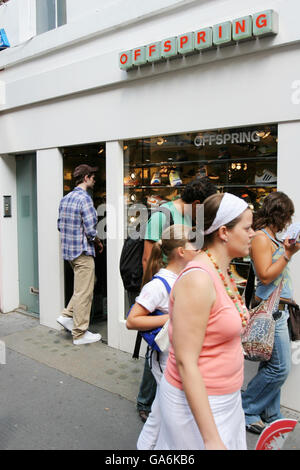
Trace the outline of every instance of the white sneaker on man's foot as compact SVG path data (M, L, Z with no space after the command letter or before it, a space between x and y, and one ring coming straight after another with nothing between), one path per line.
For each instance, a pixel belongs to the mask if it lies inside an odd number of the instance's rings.
M99 334L95 334L88 331L86 331L83 336L78 339L74 339L73 342L74 345L79 345L92 343L97 342L101 340L101 335Z
M72 331L74 327L73 319L68 317L65 317L61 315L61 316L58 317L56 321L67 330L67 331L72 332Z

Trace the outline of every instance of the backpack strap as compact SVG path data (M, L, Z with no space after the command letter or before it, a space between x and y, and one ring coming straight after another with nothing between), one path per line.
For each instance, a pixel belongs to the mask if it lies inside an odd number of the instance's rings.
M139 354L142 338L141 332L139 331L138 330L136 338L135 345L132 357L133 359L137 359L139 358ZM163 278L155 275L154 277L153 275L153 279L157 278L158 279L164 284L167 291L170 296L171 288L167 281Z
M166 289L168 293L169 295L171 291L171 288L167 281L163 278L159 276L155 275L154 274L153 279L158 279L164 284Z
M137 331L137 334L135 344L134 350L132 356L133 359L139 359L139 354L142 338L140 331Z

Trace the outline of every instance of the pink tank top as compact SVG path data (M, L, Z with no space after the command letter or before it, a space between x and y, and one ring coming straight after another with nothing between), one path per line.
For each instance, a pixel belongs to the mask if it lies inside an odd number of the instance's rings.
M198 363L206 388L208 395L223 395L233 393L241 389L244 377L244 360L241 342L242 325L239 313L232 301L229 297L217 272L212 268L200 263L191 262L187 266L181 273L176 282L184 272L196 268L200 268L208 273L213 281L216 292L216 300L210 313L203 344ZM172 338L173 331L172 316L174 299L173 298L173 288L170 297L170 305L169 312L170 316L169 329L170 347L168 360L165 375L168 382L179 389L183 389L180 375L177 368Z

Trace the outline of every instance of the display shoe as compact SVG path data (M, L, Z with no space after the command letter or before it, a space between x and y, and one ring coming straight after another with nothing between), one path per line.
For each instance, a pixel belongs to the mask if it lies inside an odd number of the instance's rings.
M140 184L141 176L141 174L139 173L137 174L133 171L132 171L129 176L125 177L124 180L124 185L127 186L136 186Z
M99 334L95 334L88 331L86 331L83 336L78 339L74 339L73 342L74 345L79 345L88 344L100 341L101 339L101 335Z
M170 173L169 177L170 183L172 187L182 185L182 181L177 170L171 170Z
M168 202L158 195L152 195L147 197L147 204L150 206L158 207L159 206L162 204Z
M199 167L196 171L196 179L203 178L201 177L206 177L207 175L207 170L206 166L203 166Z
M275 183L277 182L277 178L275 174L271 171L267 169L264 169L262 173L262 174L257 173L255 176L255 183Z
M219 180L219 176L213 173L212 173L208 176L210 180Z
M74 327L73 319L68 317L62 316L62 315L58 317L56 321L67 330L67 331L72 332L72 331Z
M169 180L169 175L168 168L166 167L162 167L160 171L160 174L161 184L168 184Z
M151 182L150 184L153 185L157 185L161 184L160 174L159 172L155 172L152 177Z
M232 264L231 267L231 272L235 281L236 284L239 285L245 285L247 282L247 280L239 275L234 264Z

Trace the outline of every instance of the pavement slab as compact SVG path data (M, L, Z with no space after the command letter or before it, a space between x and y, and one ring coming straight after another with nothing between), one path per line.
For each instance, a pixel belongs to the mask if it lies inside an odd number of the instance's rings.
M48 366L56 369L69 375L113 393L117 394L135 403L144 366L144 359L137 360L132 359L131 355L108 346L101 342L78 346L73 345L71 334L63 330L59 331L40 325L36 319L30 319L26 328L4 336L5 331L2 327L3 323L13 320L14 326L19 322L25 321L18 314L13 313L0 316L0 339L5 342L6 347Z
M7 349L7 365L0 365L0 393L2 406L0 406L0 450L135 450L138 436L142 428L142 424L137 414L135 404L120 396L84 382L12 350Z
M38 319L16 312L0 315L0 340L5 343L7 354L7 365L0 365L0 387L2 402L6 405L0 408L0 449L73 449L134 450L142 424L137 414L135 404L144 365L144 359L133 360L130 354L112 348L103 342L79 346L73 346L71 335L64 330L57 331L41 325ZM300 423L290 435L284 446L284 450L300 450ZM244 388L256 372L257 364L246 362ZM299 420L300 416L298 412L282 407L284 417ZM247 433L248 450L254 449L258 439L257 435ZM92 325L91 330L105 335L105 325Z

